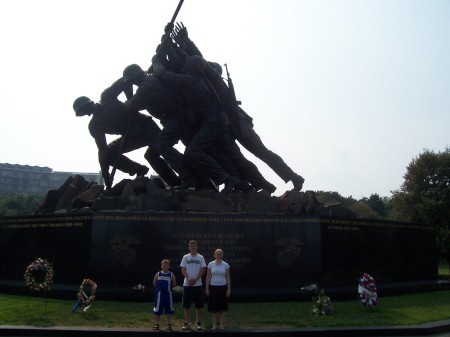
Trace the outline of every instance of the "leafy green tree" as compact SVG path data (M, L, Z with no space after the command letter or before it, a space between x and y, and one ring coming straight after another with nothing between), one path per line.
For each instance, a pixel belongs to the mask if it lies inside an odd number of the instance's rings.
M411 161L404 176L404 181L399 190L393 192L391 207L389 218L393 220L414 221L426 225L435 227L437 232L437 245L442 257L446 255L448 260L450 209L450 148L447 146L443 152L437 152L426 150Z
M0 216L11 216L30 215L34 213L42 202L43 197L39 195L32 195L10 194L4 194L0 196Z
M349 197L345 197L341 195L337 192L329 191L318 191L315 193L318 201L323 204L330 204L339 203L343 206L351 210L357 217L377 219L383 218L378 212L373 209L369 203L362 200L358 201L351 196ZM369 200L366 197L365 200Z
M360 201L356 201L358 202L353 203L349 208L359 217L370 219L381 219L381 216L372 208L366 203Z
M354 203L358 201L351 197L353 196L348 197L344 197L337 192L331 191L316 191L315 194L318 201L323 204L332 203L342 203L343 206L349 207L354 204Z
M374 193L376 194L371 194L369 198L365 197L359 200L360 202L364 203L370 207L373 211L375 211L379 218L386 218L386 217L388 213L390 203L390 199L387 197L380 197L378 194Z

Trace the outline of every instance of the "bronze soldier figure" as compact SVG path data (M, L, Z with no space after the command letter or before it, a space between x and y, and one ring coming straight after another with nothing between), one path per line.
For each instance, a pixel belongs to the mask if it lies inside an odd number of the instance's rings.
M256 166L245 158L231 136L228 126L228 120L222 109L219 98L213 93L211 88L202 76L202 67L213 67L200 56L186 57L182 75L170 71L164 67L166 56L157 54L153 59L154 75L160 78L169 86L177 89L182 97L187 109L194 112L197 127L195 132L189 140L184 153L186 160L199 174L203 174L212 179L217 186L225 183L224 192L231 192L235 189L248 192L249 188L245 181L249 182L257 189L275 190L273 186L261 175ZM223 159L224 155L229 158L227 164L232 163L235 168L232 175L223 168L223 163L218 157ZM244 181L238 179L242 177Z
M112 187L112 180L108 167L113 166L122 171L131 175L143 176L148 172L149 168L131 160L122 154L147 146L145 157L157 174L170 185L177 185L179 181L177 176L167 164L153 148L155 140L160 131L159 126L149 117L138 112L125 109L124 103L117 98L124 89L124 81L121 77L102 93L100 103L95 103L86 96L81 96L74 101L73 108L77 116L92 116L89 125L89 131L98 146L98 156L103 178L108 189ZM106 134L122 136L107 145Z
M293 171L284 161L281 157L266 147L259 136L254 129L252 118L239 107L234 92L234 87L227 71L229 87L225 84L221 76L216 72L207 72L206 74L226 107L226 111L229 117L235 137L244 148L267 164L279 177L283 179L286 183L291 181L295 190L299 191L303 188L304 178ZM197 55L202 56L201 52L189 37L186 27L181 23L177 23L171 35L171 36L187 55Z

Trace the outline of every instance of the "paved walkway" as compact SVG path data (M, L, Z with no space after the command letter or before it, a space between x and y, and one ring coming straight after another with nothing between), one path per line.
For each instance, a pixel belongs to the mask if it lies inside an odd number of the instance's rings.
M376 337L380 336L387 337L395 337L400 336L407 337L430 336L435 337L450 337L450 320L411 326L371 327L362 327L314 328L290 329L236 329L220 331L216 331L206 330L200 333L205 337L210 336L229 335L255 337L255 336L270 337L290 337L294 336L309 337ZM11 326L5 325L0 327L0 336L4 337L21 336L26 336L45 337L49 336L62 337L110 337L147 336L151 333L161 333L150 329L126 328L87 328L65 327L45 327ZM184 332L180 330L176 330L171 333L182 334L194 334L199 332Z

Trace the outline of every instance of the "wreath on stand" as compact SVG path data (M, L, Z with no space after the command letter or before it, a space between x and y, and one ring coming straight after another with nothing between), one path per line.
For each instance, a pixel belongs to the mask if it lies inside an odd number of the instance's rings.
M372 308L377 305L377 290L376 286L375 281L371 275L364 273L361 277L359 281L358 290L358 296L360 300L365 307Z
M54 271L51 263L46 260L47 259L38 258L30 264L26 269L24 276L26 285L32 290L41 291L45 291L50 290L53 282Z
M92 304L95 299L96 295L97 284L92 280L88 278L87 278L82 281L77 296L78 299L76 304L72 307L72 312L75 312L78 308L80 306L84 307L84 311L86 311ZM86 292L90 293L89 294L88 296ZM89 290L86 289L89 288Z

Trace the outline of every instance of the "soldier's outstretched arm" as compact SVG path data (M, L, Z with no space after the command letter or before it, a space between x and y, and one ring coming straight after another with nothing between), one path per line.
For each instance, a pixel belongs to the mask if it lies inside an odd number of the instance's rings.
M123 91L126 97L126 99L130 99L133 95L133 84L129 83L125 83L124 86L124 87Z
M123 77L122 77L117 80L109 87L105 89L102 93L100 97L100 102L104 103L106 102L110 102L114 100L118 100L118 97L123 91L126 95L126 90L130 90L131 88L131 97L132 95L132 87L129 86L124 83Z
M185 51L187 55L191 56L196 55L203 56L199 49L195 44L189 37L189 35L187 29L182 22L179 23L177 22L171 34L172 39Z

